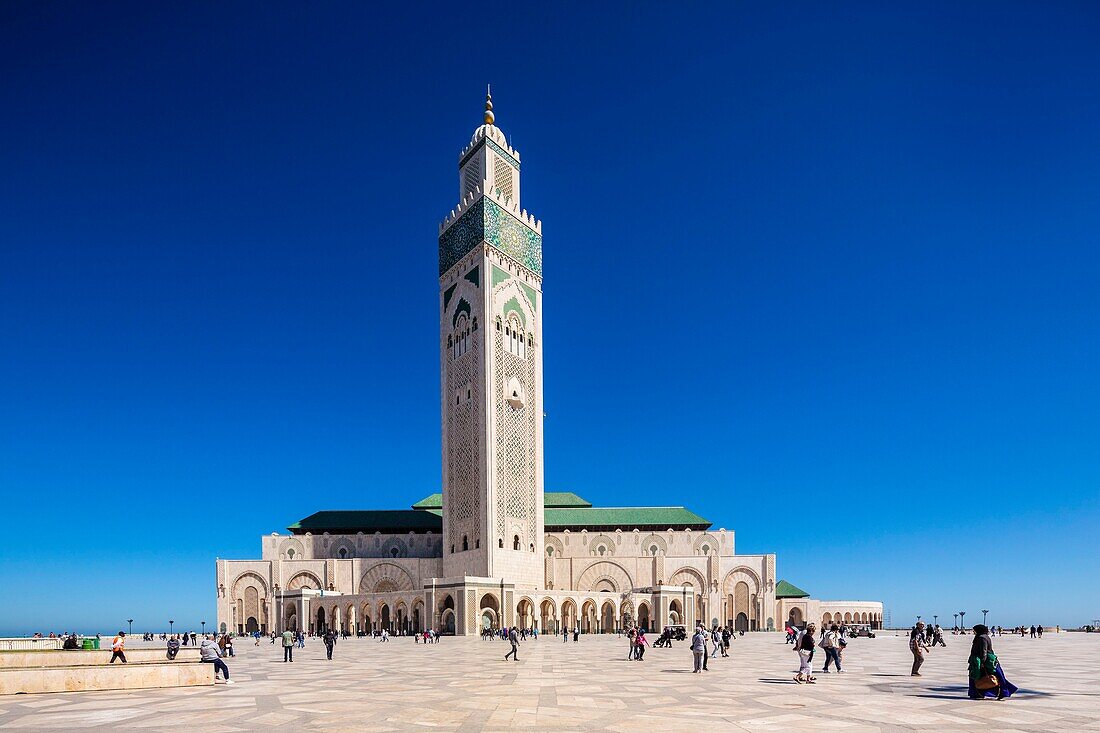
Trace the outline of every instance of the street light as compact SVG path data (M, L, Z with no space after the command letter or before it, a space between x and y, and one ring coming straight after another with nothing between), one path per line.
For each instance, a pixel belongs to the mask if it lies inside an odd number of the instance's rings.
M957 631L958 627L958 614L957 612L953 614L954 618L954 627Z
M960 619L960 623L962 630L965 636L965 617L966 611L959 611Z
M129 629L128 633L132 636L132 627L133 619L128 619Z
M934 614L934 625L938 625L938 615Z
M982 609L983 617L983 626L986 622L986 617L988 613L988 609Z
M170 634L171 636L173 632L172 630L174 623L173 619L169 621L170 625Z
M203 635L205 635L205 625L206 621L204 620L202 621L201 622Z

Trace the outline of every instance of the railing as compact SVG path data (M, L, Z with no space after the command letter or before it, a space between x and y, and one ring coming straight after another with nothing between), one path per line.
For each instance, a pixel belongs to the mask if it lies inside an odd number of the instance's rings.
M8 638L0 638L0 651L23 651L46 650L58 650L62 649L63 639L59 638L6 637Z

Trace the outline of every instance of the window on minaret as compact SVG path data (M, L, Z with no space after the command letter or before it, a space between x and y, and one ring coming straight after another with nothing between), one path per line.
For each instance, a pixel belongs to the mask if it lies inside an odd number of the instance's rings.
M508 320L504 328L504 336L507 351L521 358L526 358L527 344L527 340L523 329L517 316L514 313Z
M476 189L481 182L480 170L476 156L468 162L464 169L463 178L463 197Z
M516 536L515 534L513 544L513 549L516 550L520 550L521 546L520 545L520 540L517 534Z
M468 352L471 329L470 321L464 313L459 318L456 325L454 333L448 338L448 342L451 347L452 354L452 358L457 358Z
M466 552L469 548L467 535L464 535L462 541L462 550Z

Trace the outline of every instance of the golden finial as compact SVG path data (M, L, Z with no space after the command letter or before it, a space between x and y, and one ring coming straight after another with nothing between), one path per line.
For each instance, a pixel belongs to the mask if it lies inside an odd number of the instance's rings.
M495 119L491 97L491 88L487 83L487 92L485 105L484 120L485 124L490 125L494 124Z

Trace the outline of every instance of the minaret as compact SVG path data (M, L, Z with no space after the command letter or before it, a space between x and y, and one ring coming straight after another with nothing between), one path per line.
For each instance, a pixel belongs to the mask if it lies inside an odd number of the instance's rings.
M496 125L491 95L487 92L483 124L475 130L469 144L459 155L459 203L439 227L440 323L443 486L443 573L448 578L471 576L503 580L520 588L543 588L545 583L543 501L541 224L520 207L520 156Z

